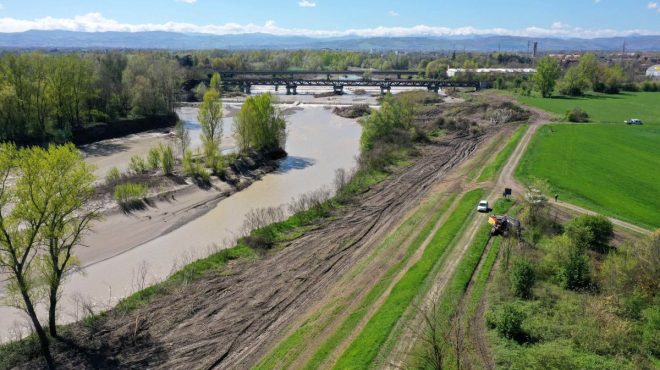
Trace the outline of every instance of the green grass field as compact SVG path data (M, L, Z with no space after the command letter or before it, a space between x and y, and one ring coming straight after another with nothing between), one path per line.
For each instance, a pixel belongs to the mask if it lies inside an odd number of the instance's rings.
M579 125L561 124L541 127L531 142L527 152L516 171L516 175L524 181L528 181L533 178L547 179L559 195L560 199L649 228L660 228L660 126L652 127L635 127L604 125Z
M634 118L641 119L645 126L660 126L660 93L654 92L640 92L638 93L624 93L613 95L593 94L575 98L563 97L555 97L548 99L532 96L517 96L521 103L540 108L563 117L566 112L577 107L581 108L589 114L593 123L610 123L624 125L623 121Z
M560 98L544 99L537 97L518 97L520 102L561 115L568 110L579 107L590 113L592 125L557 124L541 128L532 141L529 148L516 172L517 176L526 183L533 178L547 179L562 199L595 211L649 228L660 228L660 147L660 93L625 93L617 95L595 94L580 98ZM644 126L627 126L622 121L631 118L638 118L644 121Z

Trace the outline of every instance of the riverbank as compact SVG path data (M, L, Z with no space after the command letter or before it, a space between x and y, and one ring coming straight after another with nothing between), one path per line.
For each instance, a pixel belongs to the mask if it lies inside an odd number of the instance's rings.
M163 201L147 215L116 215L106 219L105 223L115 223L107 232L97 227L97 232L89 235L98 240L81 249L81 259L94 263L85 267L84 273L74 273L64 286L60 315L61 324L76 321L83 316L82 299L97 311L107 309L142 286L161 281L183 265L233 244L243 227L247 214L255 209L281 206L302 195L324 187L332 189L337 168L349 170L355 166L361 129L355 120L344 119L321 107L305 107L288 116L287 158L280 161L278 167L244 190L227 197L216 198L218 191L197 189L190 193L185 191L176 194L176 202ZM0 312L0 330L3 338L15 338L14 332L26 332L22 315L17 310L1 307ZM131 157L120 151L114 151L107 156L95 157L94 160L121 166L121 158ZM137 139L136 147L146 148L141 141ZM193 110L189 117L197 117ZM147 139L160 136L151 134ZM191 125L199 124L192 120ZM149 234L157 237L144 237Z

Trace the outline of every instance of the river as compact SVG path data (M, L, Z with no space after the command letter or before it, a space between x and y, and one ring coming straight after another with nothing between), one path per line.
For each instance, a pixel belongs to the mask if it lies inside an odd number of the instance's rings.
M289 203L291 199L323 187L332 188L335 171L340 168L350 169L355 166L359 148L360 127L355 120L345 119L334 115L330 109L320 106L299 107L287 116L288 134L286 149L290 156L282 161L277 171L268 175L248 188L221 201L209 212L171 232L113 257L86 266L82 272L72 274L65 283L59 318L60 323L66 323L81 319L81 300L92 302L97 311L111 307L119 300L143 286L144 282L153 283L162 280L183 264L207 255L215 250L229 246L241 229L246 214L253 209L276 206ZM16 309L0 307L0 337L4 340L15 337L27 321ZM111 163L117 166L125 166L126 155L121 148L104 154L100 152L88 159L93 163ZM179 113L184 121L193 128L196 124L196 108L182 108ZM225 118L225 134L230 138L231 118Z

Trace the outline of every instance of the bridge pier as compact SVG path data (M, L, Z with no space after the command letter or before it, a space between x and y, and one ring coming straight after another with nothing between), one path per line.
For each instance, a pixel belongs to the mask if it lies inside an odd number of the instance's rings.
M333 85L333 90L336 96L337 95L341 95L343 94L344 86L342 85Z
M435 85L428 85L427 87L428 91L432 91L438 94L439 92L440 87L439 86L434 84Z
M286 88L287 90L286 95L297 95L297 85L293 84L289 85L287 85Z
M388 83L388 85L380 85L381 95L386 95L386 94L391 92L391 87Z
M247 83L244 83L241 87L241 92L246 93L244 94L250 95L251 93L251 84Z

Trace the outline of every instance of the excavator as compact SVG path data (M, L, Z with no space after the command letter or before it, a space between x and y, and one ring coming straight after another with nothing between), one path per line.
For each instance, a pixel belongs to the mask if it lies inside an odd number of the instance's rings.
M491 215L487 221L492 225L491 232L491 236L497 236L501 235L505 237L514 236L519 237L521 230L520 223L517 219L504 215Z

